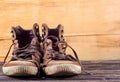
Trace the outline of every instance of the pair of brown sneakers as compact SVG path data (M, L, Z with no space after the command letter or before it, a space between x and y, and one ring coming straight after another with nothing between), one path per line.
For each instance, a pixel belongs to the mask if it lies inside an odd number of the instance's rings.
M21 27L20 26L14 27L12 27L12 32L11 30L12 35L12 39L13 43L10 48L13 46L14 46L12 57L9 62L8 60L6 63L6 60L10 51L10 49L8 52L5 58L3 68L2 67L4 75L13 76L27 76L40 74L41 76L41 72L40 68L46 75L56 76L73 75L80 74L81 72L81 68L78 57L74 49L67 44L64 38L63 33L64 33L62 25L58 25L57 28L51 29L45 24L42 24L42 38L40 35L39 30L39 26L36 22L33 26L33 29L29 30L25 30ZM75 55L76 58L75 58L68 54L66 54L66 48L69 47L73 50L73 51Z

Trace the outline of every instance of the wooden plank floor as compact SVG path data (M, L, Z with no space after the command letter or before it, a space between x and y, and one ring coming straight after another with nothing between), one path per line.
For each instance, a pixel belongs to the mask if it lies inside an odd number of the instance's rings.
M44 78L36 77L11 77L5 76L2 72L2 64L4 63L0 63L0 81L3 82L11 81L12 82L36 82L36 81L43 82L43 81L46 82L56 82L60 81L67 82L120 82L120 60L106 60L102 61L82 61L84 67L86 72L92 73L90 74L81 74L76 76L64 77L65 76L61 77L48 77Z

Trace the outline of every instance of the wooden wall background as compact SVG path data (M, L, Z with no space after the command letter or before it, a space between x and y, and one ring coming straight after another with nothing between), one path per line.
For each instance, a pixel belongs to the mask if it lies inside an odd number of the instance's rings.
M26 29L32 28L33 23L37 22L41 26L42 23L46 23L51 27L55 27L59 24L65 25L64 26L66 39L71 46L76 50L81 60L106 60L110 59L113 60L120 59L120 0L0 0L0 61L4 61L3 60L7 52L9 47L11 44L11 39L10 30L11 26L15 26L20 25L24 27ZM71 53L70 49L67 51Z

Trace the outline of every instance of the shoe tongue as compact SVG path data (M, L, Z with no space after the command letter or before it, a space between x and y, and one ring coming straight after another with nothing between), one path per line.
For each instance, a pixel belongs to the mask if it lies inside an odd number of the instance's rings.
M59 51L58 45L59 39L55 36L51 36L53 35L49 36L45 39L45 42L47 42L47 41L52 43L52 48L57 51Z
M55 36L59 38L59 33L58 29L48 29L48 36L52 36L50 35Z
M46 43L47 43L44 47L48 49L53 49L52 46L52 40L50 39L46 39Z
M31 41L31 43L29 44L34 45L39 45L39 42L37 37L34 37Z

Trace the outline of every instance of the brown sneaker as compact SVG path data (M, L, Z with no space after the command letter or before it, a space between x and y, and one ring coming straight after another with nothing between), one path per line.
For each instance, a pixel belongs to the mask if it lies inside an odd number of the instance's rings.
M69 75L73 75L80 74L81 72L81 68L79 60L77 55L74 49L68 45L64 39L63 34L63 27L62 25L58 25L58 27L54 29L47 28L49 27L45 24L43 24L42 27L42 34L43 46L44 52L43 61L44 65L45 65L43 69L46 75L56 76ZM76 58L75 58L68 54L66 54L66 48L69 47L73 50L73 51Z
M40 67L40 63L42 55L41 53L41 51L42 53L40 44L41 40L39 39L41 39L39 35L39 28L38 24L35 23L33 26L33 29L29 30L25 30L20 27L21 26L13 27L11 33L12 31L13 44L12 44L14 47L11 60L7 62L6 61L7 57L9 53L9 51L5 58L4 62L5 62L2 68L3 69L3 73L6 75L11 76L24 76L37 75L39 71L38 71Z

